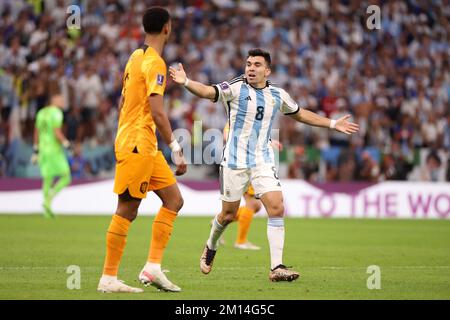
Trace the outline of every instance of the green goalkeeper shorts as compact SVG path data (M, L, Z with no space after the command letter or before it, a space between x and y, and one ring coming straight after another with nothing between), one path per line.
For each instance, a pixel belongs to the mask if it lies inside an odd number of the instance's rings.
M41 153L39 156L39 164L42 177L53 177L62 176L70 173L70 169L68 161L64 153L62 152L56 152L51 154L45 153Z

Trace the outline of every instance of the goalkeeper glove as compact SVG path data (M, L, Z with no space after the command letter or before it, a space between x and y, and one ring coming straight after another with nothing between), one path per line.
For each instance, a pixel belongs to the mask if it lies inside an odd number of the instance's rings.
M71 143L67 140L64 140L62 143L62 144L66 151L70 156L73 154L73 151Z
M33 147L33 152L31 158L31 162L33 165L37 164L38 160L38 154L39 150L38 145L34 144Z

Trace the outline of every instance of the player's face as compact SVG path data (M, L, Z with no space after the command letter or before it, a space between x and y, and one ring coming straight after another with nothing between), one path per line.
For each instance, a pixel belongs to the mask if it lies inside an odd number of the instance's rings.
M61 95L56 95L52 97L52 102L51 100L52 105L54 105L58 107L63 108L64 106L64 97Z
M245 70L245 75L248 83L256 87L264 87L266 83L267 78L270 74L270 70L268 67L264 57L260 56L253 56L255 57L250 56L247 60Z

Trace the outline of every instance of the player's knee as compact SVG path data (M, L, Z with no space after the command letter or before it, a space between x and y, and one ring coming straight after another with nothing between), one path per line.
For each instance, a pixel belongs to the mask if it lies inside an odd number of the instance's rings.
M135 220L137 216L137 209L134 211L127 210L129 211L121 210L123 211L117 210L116 214L130 221L131 222Z
M175 212L179 212L183 206L184 204L184 200L180 193L169 200L165 201L163 201L163 206L168 209Z
M284 209L284 205L281 201L281 203L277 203L271 204L269 208L268 209L268 213L270 217L283 217L285 208Z
M173 211L179 212L182 208L184 204L184 200L182 196L180 194L174 201L174 209Z
M236 216L234 215L224 215L222 221L219 222L224 226L225 226L231 223L236 220Z
M238 211L234 211L230 209L228 210L224 210L222 213L222 221L226 224L230 223L236 220L237 212Z
M250 207L255 213L259 211L260 211L261 207L261 203L258 201L257 200L253 201L250 205Z
M127 203L123 204L119 204L116 211L116 214L132 222L136 219L138 213L139 203Z

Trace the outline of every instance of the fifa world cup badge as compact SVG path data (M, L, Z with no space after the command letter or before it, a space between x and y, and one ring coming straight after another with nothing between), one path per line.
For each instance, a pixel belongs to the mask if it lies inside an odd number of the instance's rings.
M158 74L157 77L157 84L161 86L162 84L163 86L164 80L164 75Z

